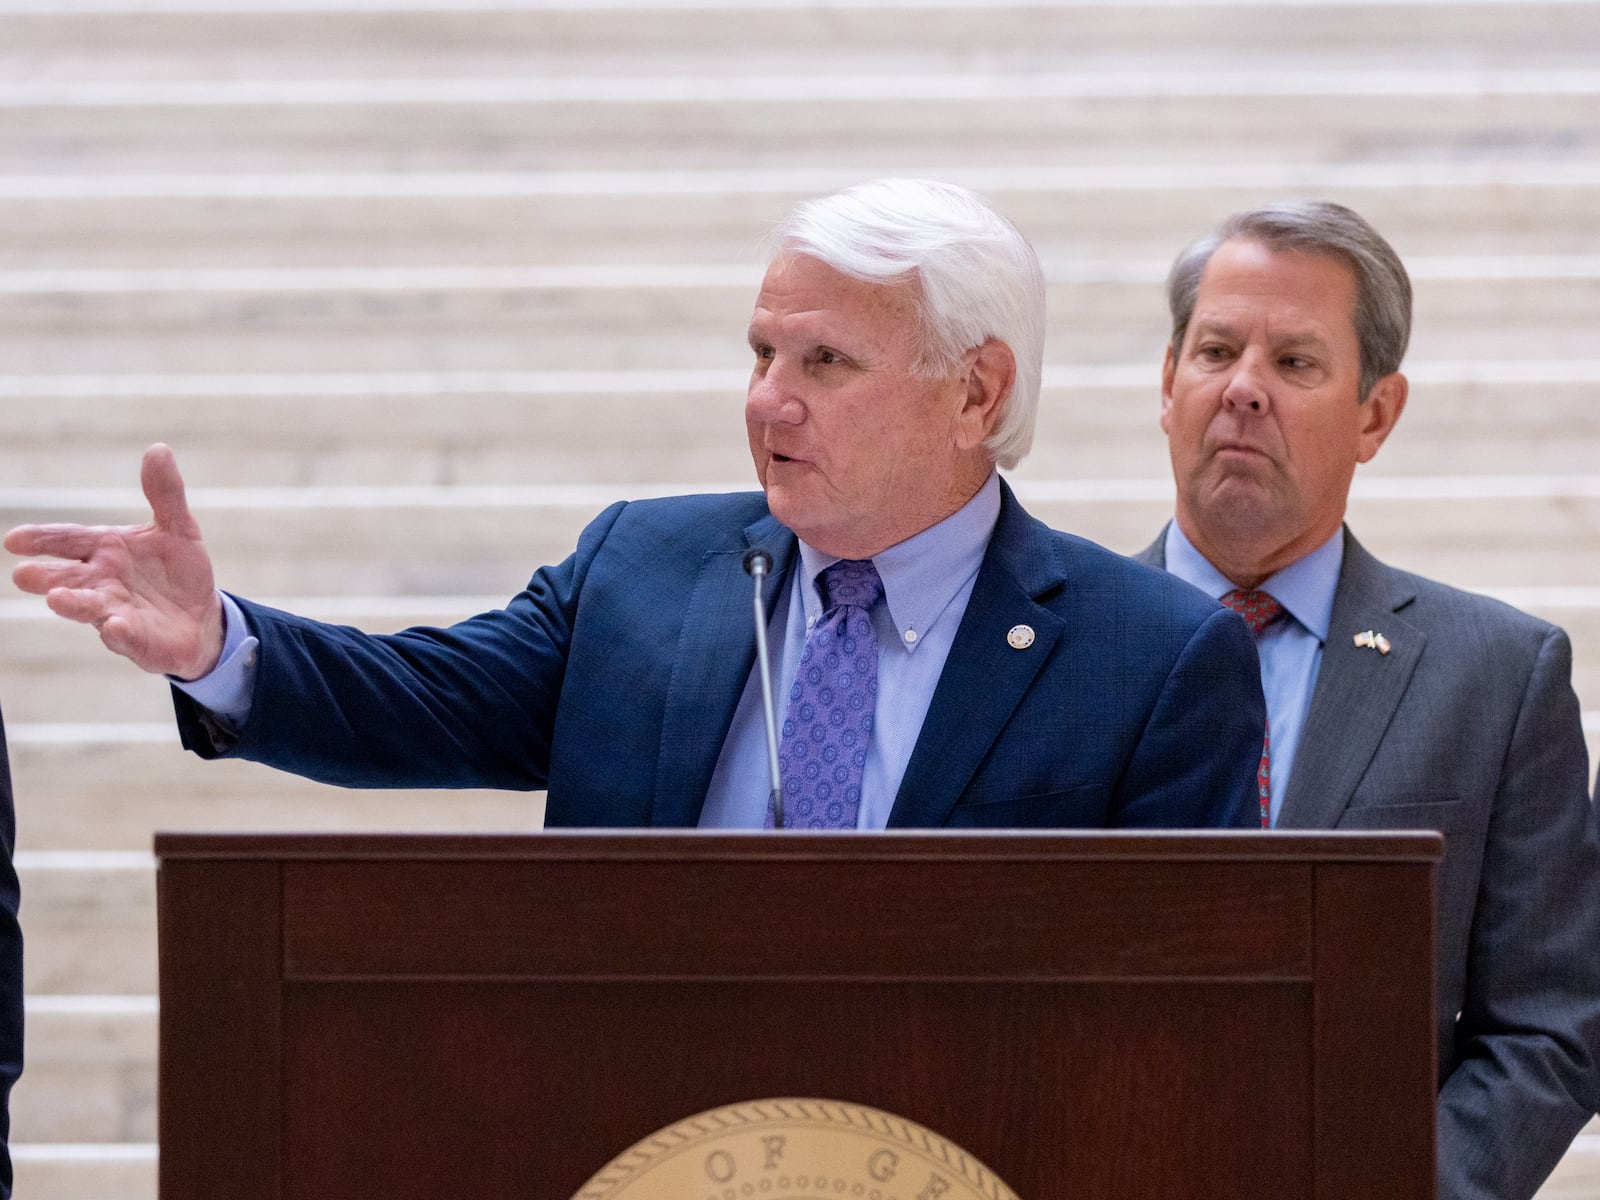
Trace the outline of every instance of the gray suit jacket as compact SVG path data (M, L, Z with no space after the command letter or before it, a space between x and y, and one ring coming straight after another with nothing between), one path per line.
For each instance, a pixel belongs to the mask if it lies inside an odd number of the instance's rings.
M1532 1196L1600 1103L1600 845L1588 798L1588 767L1578 702L1571 685L1571 649L1565 632L1508 606L1388 567L1369 555L1346 529L1344 555L1324 654L1278 826L1284 829L1436 829L1447 839L1438 893L1439 1193L1442 1200L1523 1200ZM1355 646L1354 635L1368 630L1386 635L1390 653ZM1164 568L1164 537L1135 557Z

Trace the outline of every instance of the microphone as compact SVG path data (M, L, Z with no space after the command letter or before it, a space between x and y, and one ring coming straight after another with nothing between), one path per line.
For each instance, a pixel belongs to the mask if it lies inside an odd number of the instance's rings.
M770 798L774 829L784 829L784 810L778 754L778 745L767 640L767 616L762 595L762 582L773 566L772 556L764 549L752 548L743 557L743 568L754 580L753 602L758 668L760 678L770 781Z

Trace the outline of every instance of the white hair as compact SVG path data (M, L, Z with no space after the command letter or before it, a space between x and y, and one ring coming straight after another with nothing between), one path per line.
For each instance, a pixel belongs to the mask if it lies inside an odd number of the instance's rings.
M1008 345L1016 360L1016 379L986 445L1000 467L1015 467L1031 447L1039 398L1045 327L1045 285L1037 255L1018 230L974 191L932 180L888 179L870 182L797 205L775 231L776 252L790 251L812 257L841 273L870 283L912 283L918 288L917 374L936 379L951 370L966 352L992 338Z

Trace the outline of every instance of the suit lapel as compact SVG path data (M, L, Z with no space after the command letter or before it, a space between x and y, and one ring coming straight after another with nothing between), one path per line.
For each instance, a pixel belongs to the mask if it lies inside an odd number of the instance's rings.
M762 589L767 612L788 582L798 545L791 532L768 515L746 529L737 543L704 555L684 617L665 703L651 824L660 827L695 826L728 732L754 663L755 647L752 582L742 566L746 550L757 546L770 552L775 564Z
M1063 582L1053 546L1043 527L1022 511L1002 481L1002 508L997 524L901 784L888 822L889 828L941 827L1062 635L1065 622L1034 600ZM1007 632L1019 623L1032 627L1036 639L1026 651L1013 650L1006 641Z
M1398 615L1415 597L1403 576L1377 562L1346 530L1344 555L1324 652L1304 730L1278 824L1278 828L1331 828L1338 823L1399 705L1425 647L1425 634ZM1356 635L1370 631L1385 635L1391 648L1387 654L1354 643Z

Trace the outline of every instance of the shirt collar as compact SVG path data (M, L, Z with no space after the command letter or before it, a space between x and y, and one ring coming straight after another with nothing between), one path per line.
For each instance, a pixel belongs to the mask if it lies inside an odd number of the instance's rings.
M1323 544L1273 575L1259 585L1259 589L1268 592L1304 627L1321 641L1326 641L1344 548L1342 527ZM1168 571L1217 599L1238 586L1218 571L1190 542L1174 520L1168 526L1165 545L1165 560Z
M912 652L978 572L1000 512L999 476L992 471L985 483L964 506L940 522L874 556L872 560L884 585L885 604L903 647ZM814 582L818 574L839 559L823 553L800 540L803 579L810 585L801 588L808 628L821 614L822 606Z

